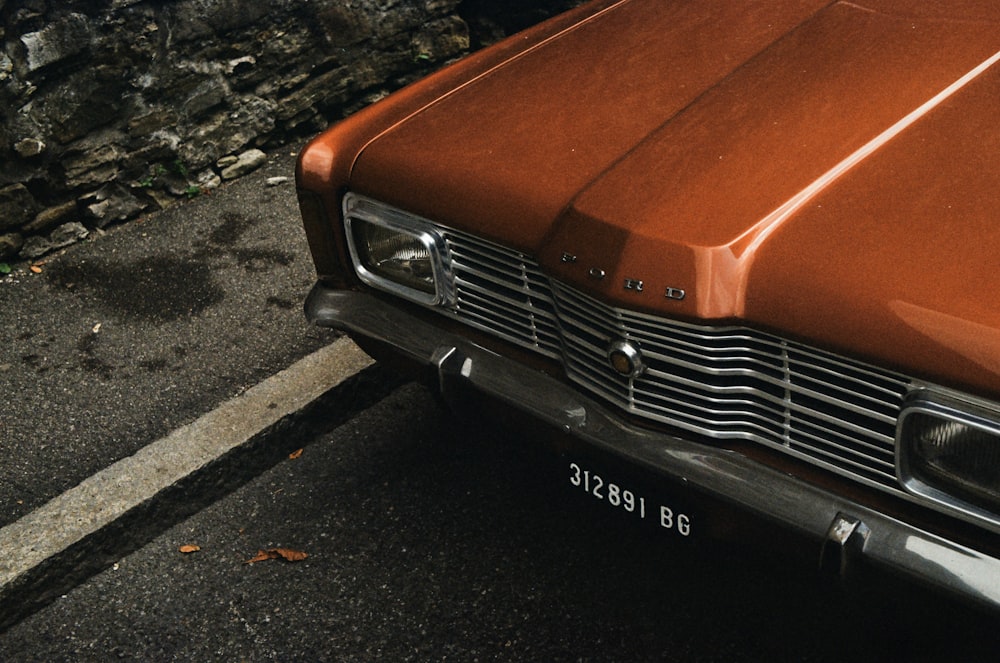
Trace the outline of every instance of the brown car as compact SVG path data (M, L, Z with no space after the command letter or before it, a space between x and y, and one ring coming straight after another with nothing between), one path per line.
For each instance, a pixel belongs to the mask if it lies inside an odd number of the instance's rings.
M445 395L473 392L514 407L590 447L611 452L657 477L655 498L589 461L568 457L561 480L627 515L691 540L717 533L716 510L731 508L813 541L822 567L846 573L859 564L891 569L989 605L1000 605L1000 143L1000 4L992 0L934 3L923 0L771 0L764 2L637 0L597 0L481 51L363 110L312 141L301 154L296 178L304 222L319 278L305 308L314 322L345 330L374 354L387 351L430 369Z

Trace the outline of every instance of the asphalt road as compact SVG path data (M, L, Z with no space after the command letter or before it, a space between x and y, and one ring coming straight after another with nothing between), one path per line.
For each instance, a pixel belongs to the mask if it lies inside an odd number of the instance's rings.
M13 522L88 477L194 419L330 342L335 335L307 324L300 306L315 277L302 229L292 179L295 147L273 153L261 169L215 191L108 231L41 260L35 274L22 264L9 276L0 278L0 318L4 339L0 346L0 443L5 451L0 466L0 526Z
M995 661L997 648L994 619L878 579L866 593L846 593L817 579L816 573L751 549L683 540L640 524L574 490L568 480L568 457L551 451L541 438L471 421L459 425L424 388L410 384L321 436L280 441L284 446L304 448L228 496L181 523L0 636L0 660L34 661L181 660L267 661ZM270 560L247 564L259 551L279 548L307 553L301 561ZM198 552L180 553L188 544L201 547Z

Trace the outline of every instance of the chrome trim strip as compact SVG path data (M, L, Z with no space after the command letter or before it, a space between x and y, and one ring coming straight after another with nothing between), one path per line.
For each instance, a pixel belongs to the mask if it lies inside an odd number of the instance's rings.
M306 315L311 321L388 343L405 356L437 370L444 394L468 387L509 404L594 445L659 472L665 478L722 499L820 542L825 550L840 541L830 533L838 531L837 524L847 521L864 524L865 535L854 556L986 605L1000 609L1000 559L951 542L946 539L755 462L738 453L628 424L597 402L561 382L429 324L364 292L336 291L317 285L306 300Z

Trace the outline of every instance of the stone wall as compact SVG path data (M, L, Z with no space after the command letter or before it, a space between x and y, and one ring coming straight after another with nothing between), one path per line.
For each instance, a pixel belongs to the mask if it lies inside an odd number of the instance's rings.
M311 135L350 112L469 50L574 5L578 0L217 0L0 0L0 262L35 258L80 239L89 232L202 193L251 169L263 158L263 151Z

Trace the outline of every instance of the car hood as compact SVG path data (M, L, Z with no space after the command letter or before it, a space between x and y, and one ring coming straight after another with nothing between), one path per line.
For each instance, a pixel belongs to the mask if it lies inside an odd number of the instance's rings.
M940 7L921 2L790 0L756 3L623 0L490 69L385 132L365 148L354 165L350 188L445 223L533 254L548 272L613 304L697 320L738 320L954 383L995 388L1000 370L1000 309L991 302L1000 277L990 264L1000 248L1000 228L991 201L999 187L998 150L1000 11L992 2L956 2Z

